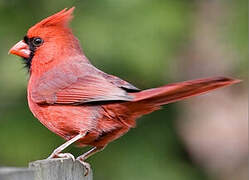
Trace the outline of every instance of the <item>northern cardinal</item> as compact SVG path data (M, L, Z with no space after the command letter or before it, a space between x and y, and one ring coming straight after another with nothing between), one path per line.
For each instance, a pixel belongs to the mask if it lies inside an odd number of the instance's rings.
M90 156L104 148L107 144L128 132L130 128L134 128L136 123L136 119L144 115L159 109L163 105L177 101L225 86L233 84L240 81L234 79L223 77L217 77L188 81L167 85L153 89L141 90L129 83L115 76L103 72L92 65L84 54L78 41L69 27L69 23L72 18L74 7L70 9L65 9L41 21L29 29L25 37L10 49L9 53L17 55L23 58L29 71L30 76L27 89L29 108L37 119L50 130L65 139L65 143L53 151L49 158L68 157L74 158L70 153L60 153L72 143L77 142L79 146L94 146L91 150L85 153L77 158L81 163L87 165L84 161Z

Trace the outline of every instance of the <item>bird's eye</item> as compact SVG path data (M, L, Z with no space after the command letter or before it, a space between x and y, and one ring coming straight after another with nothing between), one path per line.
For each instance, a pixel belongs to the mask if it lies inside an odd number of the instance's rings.
M38 38L34 38L32 42L33 45L37 47L38 46L40 46L43 42L43 40L41 38L37 37Z

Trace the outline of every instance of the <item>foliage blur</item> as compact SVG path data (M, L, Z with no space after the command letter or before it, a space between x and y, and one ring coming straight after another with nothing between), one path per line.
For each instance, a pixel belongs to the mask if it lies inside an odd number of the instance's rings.
M228 88L233 89L232 93L228 92L223 99L232 98L234 93L244 101L248 92L241 89L247 89L248 61L248 11L247 0L211 0L203 0L199 1L191 0L100 0L60 0L55 1L45 0L41 1L23 0L0 0L0 120L0 166L27 166L28 162L45 158L58 146L64 142L61 138L52 133L36 120L28 109L26 98L26 89L28 74L18 57L8 56L8 50L16 42L23 38L28 28L44 18L66 7L76 6L75 17L71 25L75 34L81 42L85 53L94 65L104 71L118 76L132 83L142 89L159 86L170 82L216 75L227 75L242 79L246 85L238 85ZM179 124L184 121L188 124L188 119L178 115L187 110L179 103L169 105L162 109L138 120L137 128L132 130L123 137L109 145L104 151L88 159L94 170L95 180L152 179L192 180L207 179L224 179L223 173L210 174L205 165L208 161L195 161L195 153L190 153L191 146L186 139L187 135L178 130ZM77 156L87 150L71 147L66 150ZM197 99L205 103L205 99L212 98L212 92ZM240 169L248 166L244 162L232 167ZM233 179L245 179L245 175L241 173ZM211 141L217 137L211 135ZM232 104L229 108L237 109ZM202 50L197 56L193 54ZM222 117L216 116L217 121ZM214 40L210 46L210 39ZM226 114L231 110L226 109ZM224 90L218 90L221 94ZM193 106L190 102L187 106ZM198 132L194 136L199 137ZM234 119L239 117L234 115Z

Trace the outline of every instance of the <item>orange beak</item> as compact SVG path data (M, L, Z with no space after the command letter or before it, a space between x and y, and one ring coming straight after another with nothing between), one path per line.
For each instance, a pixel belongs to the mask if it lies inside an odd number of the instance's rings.
M29 58L31 52L28 45L22 40L17 43L10 49L8 53L10 54L17 55L24 58Z

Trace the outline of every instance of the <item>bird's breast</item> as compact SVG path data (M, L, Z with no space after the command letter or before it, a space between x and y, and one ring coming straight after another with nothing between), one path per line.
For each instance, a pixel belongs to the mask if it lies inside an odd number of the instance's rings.
M45 126L50 130L60 136L66 139L69 139L74 136L82 132L89 131L96 129L97 123L100 118L101 120L101 113L99 112L100 108L97 106L81 106L59 105L40 105L35 103L32 99L29 93L32 87L28 87L28 101L29 107L34 116Z

